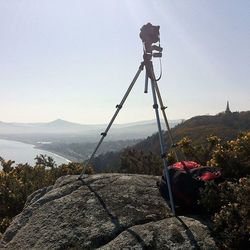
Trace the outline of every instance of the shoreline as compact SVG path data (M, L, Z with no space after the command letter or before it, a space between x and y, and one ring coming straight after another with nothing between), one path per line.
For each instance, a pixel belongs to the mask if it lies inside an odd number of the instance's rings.
M21 140L9 138L6 138L0 137L0 140L14 142L25 144L31 146L32 146L33 149L37 149L45 152L43 153L46 154L46 152L52 155L52 157L54 156L63 160L67 162L63 164L67 164L73 161L67 158L69 157L66 157L63 155L57 152L53 152L45 149L43 148L41 148L36 144L29 142L26 140ZM64 163L59 164L55 163L58 165L60 165Z
M53 151L49 151L45 149L41 148L36 145L30 144L31 145L35 146L32 148L38 149L43 151L48 152L53 155L59 158L61 158L67 161L67 163L69 163L73 161L69 159L64 156L59 154L58 152Z
M50 151L46 149L42 148L44 147L39 147L39 145L35 145L35 149L36 147L37 149L49 152L54 155L60 158L63 158L67 160L67 162L79 162L77 161L75 160L77 159L74 159L65 155L64 155L61 153L57 151L51 150Z

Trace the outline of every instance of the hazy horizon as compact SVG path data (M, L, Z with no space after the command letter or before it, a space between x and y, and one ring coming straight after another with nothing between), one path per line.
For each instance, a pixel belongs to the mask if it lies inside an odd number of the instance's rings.
M250 106L250 71L250 47L249 17L250 1L217 0L169 1L157 0L153 1L133 0L117 1L113 0L101 1L95 0L88 2L77 0L44 0L0 1L0 30L1 34L0 45L0 90L1 94L0 105L0 121L9 122L47 122L59 119L82 124L107 124L115 111L115 106L119 103L142 61L142 46L139 34L141 26L149 22L155 25L160 25L161 43L163 49L163 76L159 82L164 104L169 107L166 111L170 120L190 118L194 116L209 114L214 115L225 110L228 100L232 111L247 111ZM144 71L142 73L115 122L119 124L155 119L151 94L144 95ZM159 75L159 61L154 61L156 74Z
M56 119L47 121L30 122L30 121L19 122L13 121L15 122L9 121L11 122L7 121L0 120L0 122L14 124L37 124L41 123L41 124L45 123L45 124L54 122L61 121L72 123L83 125L108 125L106 124L110 122L108 121L105 123L91 123L93 124L87 123L81 123L67 120L59 118ZM156 119L149 119L147 120L137 120L129 122L125 122L127 121L120 123L115 122L113 123L117 125L122 124L120 125L129 124L137 123L148 122L155 121L156 123ZM179 118L181 119L169 119L170 123L172 121L180 121L184 119ZM161 121L164 121L163 117L162 119L161 117Z

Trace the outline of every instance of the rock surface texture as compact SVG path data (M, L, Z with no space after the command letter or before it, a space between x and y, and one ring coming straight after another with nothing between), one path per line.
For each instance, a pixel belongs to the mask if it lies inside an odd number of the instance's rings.
M166 203L159 193L156 184L158 177L141 175L109 174L88 175L82 180L78 180L76 176L66 176L59 178L53 186L39 190L29 197L22 213L17 216L5 233L0 244L0 249L10 250L21 249L97 249L166 249L217 249L214 240L210 235L207 227L199 221L190 217L173 217Z

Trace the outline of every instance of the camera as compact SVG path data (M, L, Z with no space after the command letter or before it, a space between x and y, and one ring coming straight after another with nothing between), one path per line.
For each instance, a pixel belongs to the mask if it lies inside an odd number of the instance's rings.
M154 43L155 43L159 42L160 38L158 37L160 36L159 32L160 26L155 26L150 23L145 24L147 25L142 26L140 34L140 37L143 42L147 47L150 46Z

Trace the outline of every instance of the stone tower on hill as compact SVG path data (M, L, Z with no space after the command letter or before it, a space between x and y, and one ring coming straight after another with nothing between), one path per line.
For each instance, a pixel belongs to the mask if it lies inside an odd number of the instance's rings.
M229 107L229 101L227 101L227 103L225 113L228 114L232 113Z

